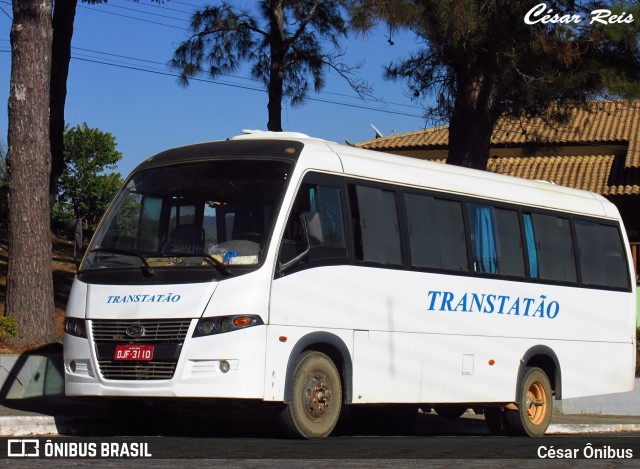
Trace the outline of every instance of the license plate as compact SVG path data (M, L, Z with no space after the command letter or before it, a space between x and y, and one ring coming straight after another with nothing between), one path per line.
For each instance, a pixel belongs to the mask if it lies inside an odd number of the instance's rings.
M115 351L114 360L121 361L148 361L152 360L154 351L154 345L133 345L129 344L127 345L117 345Z

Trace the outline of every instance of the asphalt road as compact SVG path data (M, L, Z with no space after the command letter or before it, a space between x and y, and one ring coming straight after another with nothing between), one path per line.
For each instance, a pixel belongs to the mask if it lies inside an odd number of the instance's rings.
M103 421L87 434L34 439L22 438L18 446L10 447L9 438L0 439L0 465L11 468L94 467L152 467L156 468L211 467L236 467L275 468L304 467L323 468L350 467L354 468L389 467L396 469L420 467L477 467L481 468L566 467L640 467L640 433L628 433L589 435L546 436L538 439L493 436L487 430L483 420L471 417L452 421L430 414L421 414L413 428L404 431L384 432L382 426L366 428L354 427L348 418L342 419L332 436L323 440L308 441L287 439L281 434L273 413L250 410L209 409L195 408L177 411L155 408L140 412L123 414L117 424L105 425ZM22 440L26 442L25 453L33 455L36 444L40 458L20 457Z
M640 451L640 439L637 434L620 437L546 437L533 441L525 438L421 436L387 437L364 437L350 436L332 437L319 441L295 441L276 438L208 438L172 436L168 437L135 437L117 438L67 437L50 439L48 443L63 451L69 451L70 445L95 446L97 457L81 458L9 458L1 460L3 467L35 467L39 468L62 467L153 467L157 468L196 467L236 467L277 468L300 467L326 468L347 467L357 468L380 467L406 468L423 467L479 467L483 468L564 467L638 467L638 455ZM142 458L99 457L103 445L110 448L118 447L118 452L128 445L128 452L136 445L143 445ZM549 452L552 448L566 455L575 454L576 458L549 458ZM595 459L592 454L588 459L587 447L591 451L609 452L611 456ZM624 454L633 453L633 459L613 457L615 453ZM44 450L44 440L39 448Z

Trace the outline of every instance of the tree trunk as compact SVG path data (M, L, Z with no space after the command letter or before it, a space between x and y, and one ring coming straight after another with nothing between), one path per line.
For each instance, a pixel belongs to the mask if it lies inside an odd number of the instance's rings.
M282 130L282 109L283 87L283 79L279 70L272 65L268 88L268 117L267 130L281 132Z
M271 0L269 9L270 33L269 37L271 58L268 88L268 118L267 129L270 131L282 131L282 104L283 94L284 72L285 49L284 40L284 4L283 0Z
M449 125L449 151L446 164L449 164L483 170L486 170L489 156L491 136L499 114L496 108L496 89L494 81L479 69L470 74L459 74L458 85L455 98L454 108Z
M50 206L52 209L57 195L58 181L64 170L64 153L65 106L67 93L67 81L71 56L71 45L74 21L76 12L77 0L56 1L53 16L53 32L51 69L50 116L51 173L49 187L49 198Z
M51 257L51 244L49 236L49 181L51 165L51 157L49 137L49 101L52 45L51 0L13 0L13 22L11 31L12 61L10 93L8 111L9 120L7 165L8 171L8 245L9 249L5 314L16 318L18 335L12 341L17 345L41 345L55 340L54 308Z
M494 124L487 116L481 114L466 112L468 110L461 110L454 113L449 124L449 151L447 159L447 164L449 164L482 170L486 170L490 151L490 142Z

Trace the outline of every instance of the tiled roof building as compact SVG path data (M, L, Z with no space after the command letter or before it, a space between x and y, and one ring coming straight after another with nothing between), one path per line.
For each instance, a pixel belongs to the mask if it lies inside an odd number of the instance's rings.
M580 146L590 149L584 154L602 153L602 149L611 146L617 155L624 146L625 160L625 167L634 168L640 167L640 101L598 101L590 104L589 109L579 108L569 109L565 122L546 122L540 118L525 120L504 118L499 120L491 138L491 143L494 149L502 148L521 149L534 144L539 147ZM359 147L388 152L399 151L404 154L424 150L445 150L445 157L449 139L448 127L443 126L384 137L358 144ZM598 152L597 146L603 147Z

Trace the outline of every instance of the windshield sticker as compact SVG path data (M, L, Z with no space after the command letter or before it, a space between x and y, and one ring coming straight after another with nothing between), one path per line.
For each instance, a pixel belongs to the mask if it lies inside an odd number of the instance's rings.
M121 296L113 295L107 297L107 303L110 304L135 303L178 303L181 299L181 295L169 293L167 294L152 294L154 295L147 294L125 295Z
M558 301L548 299L547 295L541 295L537 298L515 297L504 295L480 293L466 293L459 295L449 291L428 291L428 310L433 311L475 313L493 314L493 313L506 315L554 319L559 315L560 305Z

